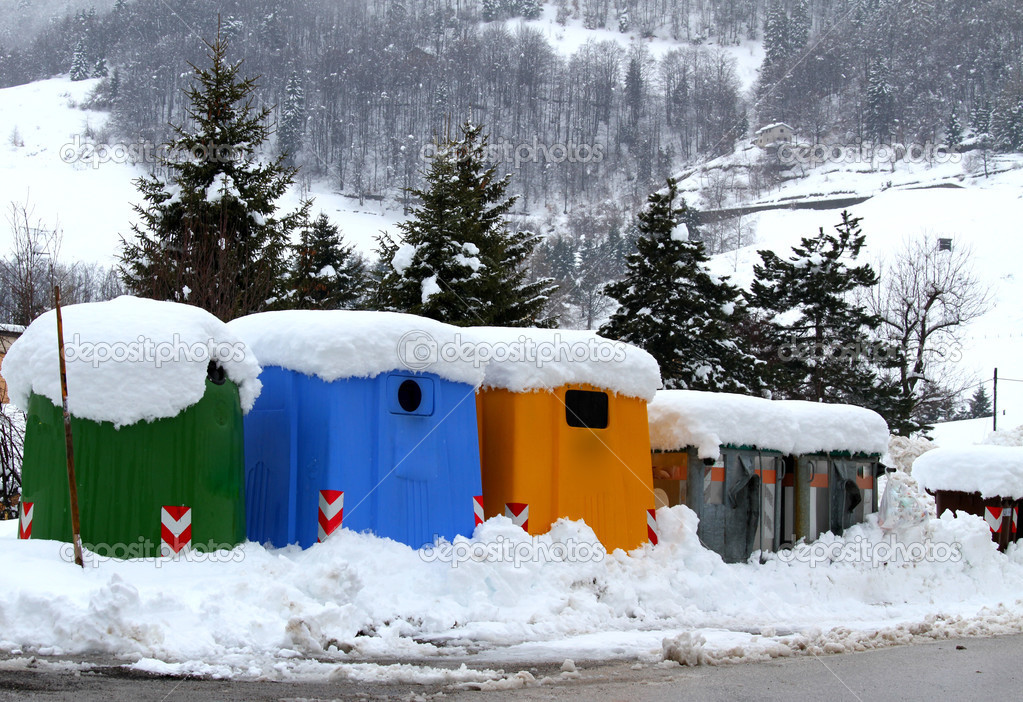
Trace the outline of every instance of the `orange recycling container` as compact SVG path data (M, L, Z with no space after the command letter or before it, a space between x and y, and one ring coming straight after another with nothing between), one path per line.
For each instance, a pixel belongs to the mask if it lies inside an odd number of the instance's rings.
M505 515L534 535L546 533L557 519L565 517L586 522L609 551L619 548L629 550L649 541L648 520L653 518L654 496L650 466L650 446L646 401L585 384L567 384L548 391L516 392L495 388L479 390L477 404L485 517Z

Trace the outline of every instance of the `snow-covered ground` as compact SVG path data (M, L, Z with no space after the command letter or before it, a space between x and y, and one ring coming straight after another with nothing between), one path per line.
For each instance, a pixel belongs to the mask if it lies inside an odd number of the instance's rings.
M704 664L857 650L913 641L914 637L938 638L1023 632L1023 601L1017 585L1023 575L1023 548L997 554L986 524L978 517L938 518L895 536L885 536L873 522L851 528L841 540L828 536L795 556L773 557L764 564L727 565L697 543L695 515L684 507L659 510L660 545L603 555L586 525L561 521L532 547L528 535L501 516L479 526L473 539L418 552L391 541L343 530L310 550L269 550L252 543L193 562L89 561L83 572L68 562L69 546L55 542L14 540L15 523L1 523L0 652L50 655L99 654L124 659L125 665L154 672L252 678L480 682L488 679L516 685L515 665L539 661L630 659L653 665L665 659Z

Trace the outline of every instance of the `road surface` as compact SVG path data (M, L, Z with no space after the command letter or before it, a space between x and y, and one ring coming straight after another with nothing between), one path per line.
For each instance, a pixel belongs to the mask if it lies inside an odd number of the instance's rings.
M588 702L655 702L685 699L730 702L738 700L862 700L1023 699L1023 635L983 639L964 639L902 646L860 653L772 660L771 662L689 668L673 664L640 664L625 662L579 664L577 675L562 675L559 666L544 665L527 669L534 680L550 677L554 682L508 690L457 689L449 685L326 683L282 683L168 678L133 673L113 664L82 672L50 672L52 660L37 665L24 658L0 659L0 700L63 700L90 701L131 700L169 702L177 700L442 700L499 702L505 700L584 700ZM523 669L519 666L505 666L508 671Z

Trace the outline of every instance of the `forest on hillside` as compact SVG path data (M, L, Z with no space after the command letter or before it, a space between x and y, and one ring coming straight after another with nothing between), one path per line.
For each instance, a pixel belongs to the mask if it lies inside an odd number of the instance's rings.
M424 150L466 118L486 125L503 169L511 173L520 211L562 212L611 199L634 208L658 184L687 164L730 152L760 124L784 119L805 139L840 141L938 141L950 131L984 133L1002 149L1023 150L1023 7L1011 0L624 0L312 0L207 1L118 0L111 10L83 10L53 19L31 40L0 37L0 87L64 73L77 77L105 76L94 105L113 109L112 136L166 140L169 123L181 121L189 65L202 57L203 42L221 29L248 76L259 76L258 101L273 107L278 149L291 153L305 176L328 179L338 191L361 198L396 198L408 207L407 189L421 184ZM570 54L549 42L542 25L517 22L545 12L564 24L631 34L633 42L590 39ZM759 82L745 93L737 76L734 54L723 49L746 40L763 41L766 54ZM17 12L31 13L34 0L19 0ZM665 52L663 41L682 42ZM652 52L649 36L663 42Z

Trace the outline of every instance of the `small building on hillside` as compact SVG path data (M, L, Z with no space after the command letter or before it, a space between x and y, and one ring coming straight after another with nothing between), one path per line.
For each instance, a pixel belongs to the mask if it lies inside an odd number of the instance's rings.
M763 148L780 143L791 143L794 138L794 131L792 127L787 124L782 122L778 122L761 127L754 135L754 142L756 146Z

